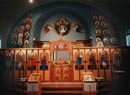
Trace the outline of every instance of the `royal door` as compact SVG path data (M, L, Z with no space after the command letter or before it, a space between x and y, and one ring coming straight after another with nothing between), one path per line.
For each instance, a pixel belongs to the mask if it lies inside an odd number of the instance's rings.
M51 75L50 73L51 77L50 75L52 81L71 81L73 79L73 75L72 71L73 71L71 66L70 66L67 64L57 64L59 65L55 65L55 66L51 68Z
M71 81L73 78L73 74L72 61L72 57L71 59L72 55L72 46L71 42L63 40L63 38L61 38L57 41L52 41L50 45L51 57L51 64L50 75L51 81Z

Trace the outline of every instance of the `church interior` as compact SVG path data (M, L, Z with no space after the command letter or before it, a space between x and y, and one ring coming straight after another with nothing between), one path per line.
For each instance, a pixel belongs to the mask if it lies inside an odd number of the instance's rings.
M0 95L62 95L60 94L67 95L127 95L129 87L129 75L128 71L130 60L129 58L130 54L130 11L129 13L130 5L130 0L0 0L0 12L1 10L0 19L0 85Z

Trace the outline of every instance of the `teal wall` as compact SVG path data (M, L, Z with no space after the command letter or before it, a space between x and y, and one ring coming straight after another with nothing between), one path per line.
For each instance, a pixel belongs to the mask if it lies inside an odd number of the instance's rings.
M15 28L21 26L21 22L27 17L27 14L31 12L32 14L32 20L30 34L28 39L29 43L28 47L32 47L32 42L34 37L35 39L43 41L56 40L56 37L57 39L59 35L57 35L54 29L54 27L52 32L51 34L49 31L48 36L43 34L43 27L48 24L52 24L52 27L58 18L66 18L70 21L72 25L75 23L77 23L81 25L84 29L84 33L82 33L76 34L71 29L70 33L74 33L74 34L70 35L63 36L64 39L69 40L87 40L91 35L93 38L93 46L95 46L97 44L96 39L99 38L103 41L105 40L103 39L107 39L108 42L107 43L103 42L105 46L117 46L121 44L120 41L119 31L115 23L114 24L111 18L110 18L102 12L95 8L88 5L83 4L79 3L75 3L69 2L70 3L64 2L65 3L61 2L58 3L54 2L56 3L51 3L39 6L29 11L24 14L19 18L18 19L10 31L7 41L7 47L14 47L16 46L11 45L11 40L12 40L11 36L15 33ZM97 16L97 20L99 20L99 16L103 16L103 20L100 20L100 25L96 26L95 23L96 22L93 18L93 16ZM104 22L106 26L108 22L111 25L107 27L102 25L101 27L101 24L103 22ZM98 29L100 30L100 34L99 34L95 31ZM24 47L22 46L17 45L16 47ZM111 41L114 37L114 42L111 42ZM25 40L22 39L23 43L24 43ZM104 30L106 31L107 29L107 32L104 32ZM72 36L75 35L77 36Z

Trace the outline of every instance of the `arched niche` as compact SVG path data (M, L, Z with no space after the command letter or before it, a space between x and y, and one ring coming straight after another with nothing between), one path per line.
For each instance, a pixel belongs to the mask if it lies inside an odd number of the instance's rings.
M62 81L60 80L69 81L73 79L72 75L73 77L73 73L72 69L73 70L71 61L72 59L72 45L70 41L63 40L61 37L59 40L55 41L51 41L50 44L51 61L51 68L50 73L51 71L50 76L51 80L56 81Z

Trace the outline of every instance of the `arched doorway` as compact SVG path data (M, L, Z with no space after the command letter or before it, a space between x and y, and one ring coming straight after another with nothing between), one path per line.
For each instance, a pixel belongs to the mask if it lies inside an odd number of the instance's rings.
M68 41L66 41L61 38L57 41L52 41L51 44L50 48L51 50L51 63L50 76L50 80L55 81L71 81L73 78L73 70L71 60L72 60L71 56L72 52L72 44Z

